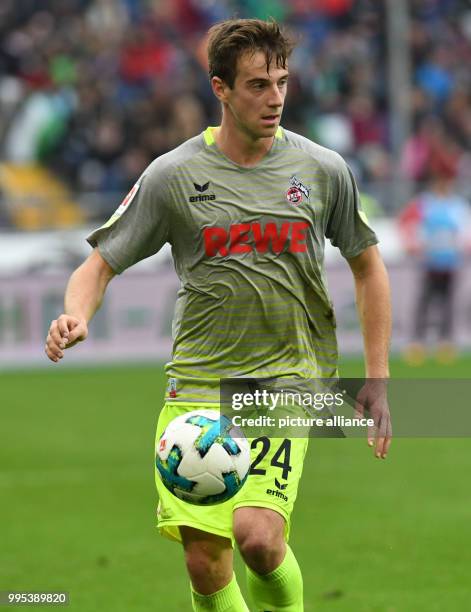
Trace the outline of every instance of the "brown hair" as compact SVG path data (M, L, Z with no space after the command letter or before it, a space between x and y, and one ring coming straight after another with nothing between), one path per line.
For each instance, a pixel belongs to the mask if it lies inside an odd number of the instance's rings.
M253 54L260 50L265 53L267 72L274 56L277 68L286 68L286 62L293 49L295 44L281 29L278 23L273 20L266 21L255 19L230 19L214 25L209 29L208 50L209 72L210 78L217 76L226 82L231 89L235 82L238 58L246 52Z

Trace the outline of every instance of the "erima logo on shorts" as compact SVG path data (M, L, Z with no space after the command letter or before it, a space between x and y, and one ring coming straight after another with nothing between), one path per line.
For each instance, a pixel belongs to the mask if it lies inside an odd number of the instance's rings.
M189 197L189 202L199 202L212 201L216 199L215 194L204 194L203 192L207 191L209 187L210 183L209 181L202 185L195 183L193 183L196 191L199 192L199 195Z
M286 503L288 501L288 497L284 494L279 491L278 491L271 489L267 489L266 492L269 495L275 496L275 497L283 499Z
M284 490L287 488L288 484L289 483L280 483L276 477L275 479L275 483L276 487L280 490Z

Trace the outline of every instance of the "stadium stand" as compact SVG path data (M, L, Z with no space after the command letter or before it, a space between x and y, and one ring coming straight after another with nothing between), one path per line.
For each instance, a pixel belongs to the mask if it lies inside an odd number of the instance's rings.
M368 0L294 0L288 3L280 0L68 0L3 0L0 7L0 161L18 165L40 164L69 190L83 213L78 214L74 205L62 207L62 219L73 225L85 219L93 222L108 215L135 179L151 160L217 120L220 111L209 90L201 36L211 23L233 15L280 18L301 37L291 63L291 92L283 124L339 151L352 166L366 193L388 213L394 213L388 197L392 168L387 82L384 66L388 51L385 27L385 3ZM445 143L455 150L458 186L471 177L471 72L471 8L465 0L411 0L412 104L413 132L404 152L404 176L418 182L427 179L431 122L436 126L434 147ZM53 227L54 215L31 213L17 213L4 192L0 209L0 223L30 228Z

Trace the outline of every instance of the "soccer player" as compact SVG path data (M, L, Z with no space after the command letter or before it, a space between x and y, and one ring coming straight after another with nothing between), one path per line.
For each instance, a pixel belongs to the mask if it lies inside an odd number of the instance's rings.
M366 377L387 378L390 317L388 279L376 245L377 239L359 208L358 194L352 174L339 155L279 126L288 83L288 57L293 46L274 21L228 20L210 28L208 49L211 86L222 107L222 125L210 128L154 161L145 171L114 215L87 239L95 250L70 278L65 297L65 313L51 324L46 346L48 358L58 363L66 349L87 338L87 324L101 303L108 282L131 265L155 253L169 241L181 285L176 305L172 361L165 366L169 384L165 405L158 420L157 439L171 418L196 408L212 408L219 402L219 379L232 376L310 378L335 376L338 365L334 315L327 291L323 266L325 236L338 246L353 272L365 347ZM236 543L247 566L248 589L256 611L303 611L303 587L300 569L288 542L291 516L308 441L296 438L283 440L253 441L252 470L246 484L234 498L214 507L198 507L182 502L157 483L159 494L158 525L162 534L182 542L190 580L193 610L248 611L233 572L233 547ZM383 401L374 444L376 457L386 457L390 441L389 410ZM276 493L275 479L284 483Z

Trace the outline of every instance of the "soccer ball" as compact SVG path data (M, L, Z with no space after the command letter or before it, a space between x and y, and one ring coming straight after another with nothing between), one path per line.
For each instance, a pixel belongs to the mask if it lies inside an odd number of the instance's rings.
M250 447L241 430L233 426L229 419L215 410L201 409L184 414L172 420L156 443L156 468L165 487L181 500L198 505L208 505L221 503L233 497L242 487L248 475L250 464Z

